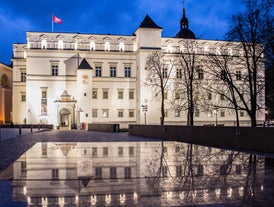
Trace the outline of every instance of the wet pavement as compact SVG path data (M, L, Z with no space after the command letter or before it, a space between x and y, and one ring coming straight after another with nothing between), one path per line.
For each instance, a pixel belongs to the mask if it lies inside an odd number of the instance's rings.
M36 143L41 142L67 142L66 147L76 142L84 142L78 145L80 152L87 152L95 146L101 146L104 141L105 148L116 142L132 142L131 144L135 146L133 142L139 142L144 141L143 145L139 148L143 151L136 158L136 159L143 156L144 159L135 163L142 163L139 169L146 169L143 164L147 161L149 163L153 163L151 159L155 157L150 152L158 152L159 144L161 140L152 138L137 137L128 135L128 133L111 133L95 132L80 130L61 131L59 130L33 130L32 133L30 129L22 129L22 135L18 135L18 129L1 129L2 140L0 142L0 173L17 160L23 154L31 148L37 146ZM201 206L272 206L273 192L269 186L273 186L273 170L269 171L266 168L264 180L258 180L260 185L258 185L260 193L256 200L247 201L239 205L231 204L229 199L226 198L223 203L210 204ZM97 189L104 183L100 182L96 180L92 180L90 186L86 186L85 190L91 190L93 186L98 184ZM163 193L162 199L166 197L166 202L171 202L168 197L169 196L175 194L175 192L168 191ZM211 191L202 191L198 189L197 193L203 193L203 199L207 199ZM105 179L104 182L107 187L112 186L118 182L109 181ZM73 152L77 152L76 148L71 148L70 157L71 163L76 156L73 156ZM28 182L38 182L44 186L42 182L48 182L48 180L36 180L32 178ZM113 166L115 162L108 157L101 159L106 159L104 163L110 162L110 166ZM149 144L156 147L154 151L146 151L149 149L148 142L153 142ZM30 174L34 176L31 165L34 162L29 162ZM86 161L85 159L86 153L78 160ZM202 150L198 147L196 152L204 153L204 150ZM151 197L149 197L150 202L154 199L158 198L157 196ZM135 178L138 185L143 180ZM182 154L185 156L177 156L179 160L185 157L186 154ZM178 206L167 203L163 206ZM233 193L238 192L239 189L233 188ZM33 150L35 156L30 156L30 158L36 158L35 149ZM224 150L219 153L222 157L224 154ZM60 160L59 157L55 157L59 164ZM256 176L261 175L256 169ZM173 142L169 145L174 149ZM79 185L79 179L74 182ZM165 178L163 184L169 180ZM141 198L146 199L149 194ZM15 186L16 178L12 185ZM135 179L130 179L131 184ZM251 190L251 194L246 194L249 196L253 195ZM130 159L126 159L127 161L132 160L132 156ZM247 190L251 186L247 185ZM186 149L180 147L177 149ZM95 157L93 161L99 158ZM203 185L197 185L199 188ZM261 186L264 186L263 192ZM160 201L154 201L158 204ZM148 206L144 204L139 206ZM39 176L36 178L40 178L40 174L38 173ZM39 149L40 153L43 149ZM166 160L170 160L167 156ZM147 166L155 166L151 164ZM196 180L200 180L198 176ZM73 183L72 179L69 183ZM120 167L121 162L118 162ZM80 195L78 199L82 198ZM1 198L0 200L0 207L1 205ZM49 149L53 149L50 146ZM151 156L147 156L149 153ZM237 174L232 176L238 176ZM249 183L253 184L255 183L251 182ZM32 186L36 187L36 184ZM193 148L195 151L196 147ZM118 157L117 159L122 159ZM36 190L32 192L37 192ZM181 195L182 193L177 195ZM153 205L156 206L160 205Z
M55 130L49 130L45 129L39 130L35 129L31 134L31 129L22 129L22 134L18 136L19 132L19 129L2 129L1 132L2 138L0 142L0 172L6 168L10 165L16 160L25 152L37 142L108 142L123 141L127 142L142 141L159 141L159 139L145 138L143 137L129 136L128 133L113 133L95 132L80 130L69 130L65 131Z

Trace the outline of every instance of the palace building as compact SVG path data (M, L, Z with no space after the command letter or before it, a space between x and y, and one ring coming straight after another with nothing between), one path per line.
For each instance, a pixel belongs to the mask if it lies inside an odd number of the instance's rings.
M220 49L228 44L224 41L217 41L196 39L195 34L190 30L184 9L180 25L180 31L173 37L162 37L162 28L155 23L150 17L146 16L133 35L113 35L43 32L26 32L27 44L13 44L13 123L44 124L52 124L58 128L68 129L77 127L82 123L119 123L123 128L135 123L142 124L159 124L161 115L161 105L156 96L146 83L148 74L146 69L147 59L153 52L160 51L166 54L174 54L177 50L184 51L183 45L188 41L195 41L197 53L205 55L212 53L218 54ZM213 111L213 109L196 109L194 119L195 125L215 124L233 125L235 121L235 116L231 110L221 109ZM183 110L179 111L173 108L171 100L176 90L170 88L165 95L165 124L186 124L187 118L187 112ZM243 110L240 114L241 125L249 125L250 119ZM235 42L234 48L228 48L231 53L240 53ZM237 69L239 78L241 74L241 69ZM257 120L263 121L263 116ZM205 65L204 71L208 70ZM211 99L215 98L213 93Z
M4 124L9 123L12 121L12 72L12 68L9 66L2 63L0 63L0 108L0 124Z

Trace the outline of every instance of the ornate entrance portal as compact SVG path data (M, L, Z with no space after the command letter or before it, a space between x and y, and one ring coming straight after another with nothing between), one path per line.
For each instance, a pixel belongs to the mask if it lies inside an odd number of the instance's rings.
M67 130L74 128L77 126L75 118L75 108L76 100L70 98L72 97L66 92L68 91L64 91L60 97L60 99L58 99L55 101L57 110L57 118L58 128L62 129Z
M69 129L69 128L71 124L71 114L69 110L65 108L64 107L61 111L60 109L60 128L65 128Z

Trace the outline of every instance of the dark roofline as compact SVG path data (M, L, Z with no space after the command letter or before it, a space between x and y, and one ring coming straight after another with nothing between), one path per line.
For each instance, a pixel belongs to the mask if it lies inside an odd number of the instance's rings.
M150 28L159 29L163 29L163 28L157 25L149 16L150 15L146 15L144 19L140 25L139 28Z
M81 62L78 68L79 69L93 69L89 64L85 58L81 61Z

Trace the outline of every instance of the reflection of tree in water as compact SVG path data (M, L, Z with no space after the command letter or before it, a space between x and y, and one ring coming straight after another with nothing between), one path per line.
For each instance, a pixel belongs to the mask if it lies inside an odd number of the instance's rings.
M249 201L253 199L255 195L255 189L259 188L256 168L258 167L256 162L257 158L254 156L238 152L217 149L190 144L165 142L161 142L161 145L154 148L147 159L147 163L145 164L148 178L147 183L154 193L163 194L163 192L176 191L180 201L187 205L201 203L223 201L227 202L232 201L232 197L238 200Z

